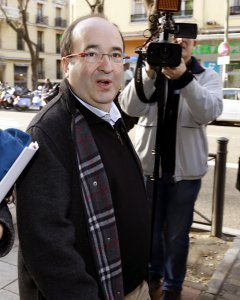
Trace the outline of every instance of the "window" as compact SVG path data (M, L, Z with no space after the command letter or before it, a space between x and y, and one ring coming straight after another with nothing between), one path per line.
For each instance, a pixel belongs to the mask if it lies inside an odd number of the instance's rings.
M17 34L17 50L24 50L24 41L22 35L23 37L23 35L22 31L18 31Z
M0 5L4 6L8 6L8 1L6 0L0 0Z
M37 39L38 51L40 52L44 52L43 36L43 32L41 31L37 31Z
M22 66L14 65L14 85L16 86L27 87L27 73L28 67L26 66Z
M56 18L61 18L61 8L57 7L56 10Z
M38 62L38 78L41 79L45 79L44 64L44 59L39 59Z
M37 3L37 16L40 18L44 17L43 16L43 4Z
M58 8L57 6L56 11L55 26L60 27L62 26L61 10L61 8Z
M36 22L37 24L48 25L48 17L46 16L44 16L43 11L43 4L39 3L37 3L37 9Z
M143 0L134 0L133 3L131 19L131 22L146 21L147 17L144 5Z
M239 15L240 13L240 0L230 0L230 9L229 11L230 15Z
M56 60L56 78L58 79L62 79L63 78L61 66L61 60Z
M185 0L181 1L181 7L179 12L174 14L177 16L185 17L188 16L192 16L193 12L193 0Z
M60 46L62 34L56 34L56 53L60 53Z
M231 63L226 65L227 67L227 72L238 72L239 74L240 70L240 62L238 61L231 61Z
M224 99L235 100L240 100L240 89L238 88L223 88L223 97Z

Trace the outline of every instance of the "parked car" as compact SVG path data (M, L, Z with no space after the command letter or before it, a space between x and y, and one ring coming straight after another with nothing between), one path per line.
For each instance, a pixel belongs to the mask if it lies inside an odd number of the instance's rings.
M240 88L224 88L222 89L223 93L223 111L221 115L216 119L217 123L218 121L225 122L240 123Z

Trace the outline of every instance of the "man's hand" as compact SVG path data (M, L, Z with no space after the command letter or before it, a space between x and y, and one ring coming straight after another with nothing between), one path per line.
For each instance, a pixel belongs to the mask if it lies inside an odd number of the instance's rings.
M183 58L182 58L179 66L173 68L165 67L162 68L162 72L168 79L173 80L177 80L184 74L187 69L184 61Z
M3 229L4 231L3 227L3 226L4 225L0 224L0 241L3 235Z
M145 69L147 73L148 77L152 79L155 78L155 73L156 75L155 69L156 68L152 66L147 63L147 60L145 63Z

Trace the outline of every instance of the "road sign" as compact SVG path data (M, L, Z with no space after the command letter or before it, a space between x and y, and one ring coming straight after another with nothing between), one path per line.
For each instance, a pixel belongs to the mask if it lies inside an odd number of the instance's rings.
M218 47L218 54L221 56L229 56L230 52L230 46L228 42L221 42Z

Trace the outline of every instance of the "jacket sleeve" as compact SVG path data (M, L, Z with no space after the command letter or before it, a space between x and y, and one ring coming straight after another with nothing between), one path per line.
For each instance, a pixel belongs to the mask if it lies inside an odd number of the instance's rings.
M184 103L183 103L191 115L194 121L199 124L206 124L216 119L222 112L223 106L221 85L219 75L211 69L206 69L203 73L196 75L192 81L188 83L185 87L181 89L181 97ZM119 102L123 111L132 116L140 117L148 114L151 106L157 104L155 103L147 104L140 101L136 92L134 80L132 80L129 85L126 86L119 96ZM154 81L156 80L148 78L145 70L143 68L143 84L146 97L149 98L155 90Z
M23 173L17 183L17 217L20 246L24 262L29 273L38 288L46 299L71 300L82 300L84 299L95 300L99 299L97 283L86 271L84 262L81 256L75 247L76 242L75 229L72 222L68 217L71 200L71 178L62 161L61 156L70 155L58 147L52 138L38 128L31 129L32 138L37 141L39 145L39 149L35 156Z
M8 206L4 200L0 203L0 223L3 227L3 235L1 240L0 241L0 257L2 257L8 254L12 248L14 241L14 230L12 217L10 212Z
M216 119L222 112L223 106L222 95L222 91L220 79L219 75L214 71L210 69L206 69L203 73L195 76L196 78L183 88L181 90L181 95L183 99L186 103L189 111L196 123L201 124L206 124Z
M119 103L123 111L127 114L134 117L140 117L146 115L149 111L150 106L156 104L145 103L140 100L136 92L134 77L129 84L123 89L118 98ZM144 68L142 70L143 86L145 95L147 99L149 99L155 90L155 85L154 87L155 79L150 79L147 74Z

